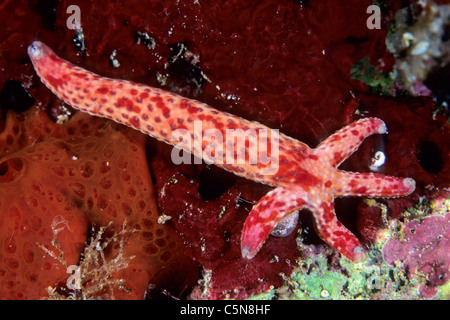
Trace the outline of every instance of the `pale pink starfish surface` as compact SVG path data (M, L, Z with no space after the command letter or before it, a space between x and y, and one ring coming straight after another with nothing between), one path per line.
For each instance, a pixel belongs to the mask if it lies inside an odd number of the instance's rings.
M78 67L58 57L51 49L41 42L35 41L28 49L28 53L41 80L53 93L73 107L96 116L105 117L134 128L157 139L179 147L240 176L275 187L254 206L244 225L241 238L242 257L249 259L253 258L279 222L295 211L305 208L313 213L317 230L321 238L351 261L362 261L365 256L363 248L357 238L337 220L334 209L334 198L347 196L396 197L407 195L415 190L415 181L410 178L399 178L373 173L355 173L338 170L339 165L355 151L367 136L386 133L386 126L382 120L375 118L366 118L355 122L333 134L314 149L301 142L273 130L259 123L246 120L231 114L219 111L203 103L159 89L123 80L105 78ZM239 149L237 145L227 143L224 150L212 148L210 141L203 141L199 144L189 142L204 136L211 129L225 136L232 130L242 129L252 131L255 139L264 138L267 143L265 149L267 156L250 162L252 154L249 150L253 147L249 137L244 148ZM172 134L178 130L179 134L175 140ZM238 161L239 156L246 161ZM271 166L277 163L276 170ZM199 120L202 126L198 130Z

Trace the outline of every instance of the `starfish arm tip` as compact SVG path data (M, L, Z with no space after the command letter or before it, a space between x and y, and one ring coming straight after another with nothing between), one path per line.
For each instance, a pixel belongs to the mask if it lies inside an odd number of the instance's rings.
M255 252L252 252L248 246L243 246L241 249L241 254L244 259L248 259L249 260L253 259L256 254Z
M365 260L366 256L365 251L361 246L358 246L354 248L353 253L351 259L354 262L361 262Z
M41 58L44 54L44 45L42 42L38 41L33 41L31 45L29 46L28 47L27 51L29 55L33 60L37 60Z
M260 229L261 225L257 224L258 225L249 225L245 225L242 231L241 238L241 252L242 258L250 260L254 258L261 248L266 239L268 235L267 231L263 236L261 233L265 233Z
M380 123L380 125L378 129L378 133L381 134L386 134L388 133L386 124L385 123L385 122L379 119Z
M411 178L405 178L403 181L404 186L412 190L411 191L411 192L415 190L416 184L415 180Z

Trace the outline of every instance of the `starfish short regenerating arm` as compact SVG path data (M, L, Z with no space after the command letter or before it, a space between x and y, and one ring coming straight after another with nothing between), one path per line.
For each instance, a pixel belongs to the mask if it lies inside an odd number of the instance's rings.
M252 259L258 252L270 234L279 222L294 212L303 209L309 209L313 214L317 231L322 239L350 260L357 262L363 260L365 256L363 247L355 236L337 220L334 209L334 201L335 197L360 196L390 198L408 195L415 190L415 181L410 178L399 178L373 173L356 173L339 170L338 166L358 148L365 138L373 134L383 134L387 132L383 121L376 118L364 118L349 125L329 137L313 149L299 141L280 133L277 138L278 148L276 155L270 154L272 161L259 161L255 163L234 161L224 161L233 155L235 161L240 154L249 159L249 149L237 150L234 145L226 147L221 154L214 154L215 158L223 159L213 163L234 174L275 187L254 206L245 222L241 237L241 249L243 258ZM180 146L170 138L173 130L182 129L189 133L191 140L195 139L194 121L202 121L202 134L209 129L219 130L225 136L228 129L253 129L257 136L262 132L267 133L266 141L272 141L273 132L267 127L259 123L246 120L231 114L219 111L203 103L180 96L163 90L124 80L105 78L78 67L58 57L51 49L41 42L36 41L27 49L36 71L43 83L57 96L75 108L93 115L108 118L133 128L164 142ZM200 158L209 145L203 142L200 146L193 144L182 147ZM265 174L260 173L268 170L274 160L278 163L276 172Z

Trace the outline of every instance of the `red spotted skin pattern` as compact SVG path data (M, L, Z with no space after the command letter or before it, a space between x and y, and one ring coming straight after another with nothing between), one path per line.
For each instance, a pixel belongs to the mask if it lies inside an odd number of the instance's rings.
M215 157L224 161L213 161L216 165L243 177L275 187L254 206L244 225L241 238L242 257L250 259L255 256L276 225L285 217L294 211L305 208L312 211L320 237L351 261L361 261L365 257L363 248L357 238L337 220L334 209L334 198L346 196L397 197L409 194L415 189L415 181L409 178L399 178L371 173L357 173L341 171L337 167L355 151L368 135L386 133L386 126L382 120L374 118L366 118L353 123L330 136L314 149L301 142L280 133L278 137L278 153L267 153L272 162L249 163L249 148L241 151L246 161L242 163L226 161L226 154L232 154L235 161L239 151L225 148L223 153ZM35 41L28 49L28 53L41 80L54 94L75 108L93 115L108 118L136 129L157 139L173 145L179 145L177 141L172 141L172 132L177 129L184 129L192 140L209 129L218 129L225 137L228 129L255 130L257 137L262 132L267 132L268 151L273 133L269 128L259 123L248 121L231 114L220 112L206 104L159 89L123 80L105 78L78 67L58 57L51 49L41 42ZM207 160L203 154L208 143L202 142L200 146L194 144L183 146L183 149ZM277 170L267 174L261 174L274 161L278 163ZM194 123L201 121L201 132L196 131Z

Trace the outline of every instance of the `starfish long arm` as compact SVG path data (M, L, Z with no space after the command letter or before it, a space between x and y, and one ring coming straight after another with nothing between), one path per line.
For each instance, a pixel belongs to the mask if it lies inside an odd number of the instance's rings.
M206 160L212 160L211 154L218 150L214 155L212 162L217 165L240 176L251 179L260 179L262 183L271 184L270 174L273 170L273 163L278 160L271 153L278 144L278 140L292 140L281 133L279 139L277 134L264 125L246 120L231 114L219 111L201 102L183 97L173 93L125 80L106 78L76 66L57 56L50 48L40 41L34 41L28 48L28 53L41 80L49 89L65 102L77 109L96 116L105 117L131 127L168 144L178 143L186 151ZM203 139L208 133L208 129L213 129L220 134L221 138L226 137L230 129L236 135L230 137L237 140L243 136L249 141L254 141L254 149L261 139L268 141L265 159L256 158L255 163L250 163L249 159L255 154L251 148L240 148L239 143L231 144L227 141L221 141L222 150L214 149L207 152L211 144ZM188 142L174 141L174 136L178 139ZM262 172L268 172L265 176Z
M375 133L380 134L387 133L386 125L382 120L375 118L367 118L354 122L338 131L330 136L322 142L314 149L314 153L320 154L322 157L324 156L328 157L330 165L337 167L346 159L357 150L365 138Z
M355 262L359 262L365 259L365 252L357 237L337 220L334 209L334 202L322 202L313 207L311 210L315 219L315 226L319 236L331 246L349 259Z
M336 192L335 197L357 196L394 198L411 192L411 189L415 187L415 181L410 178L400 178L374 173L359 173L339 171L339 186L335 186Z

